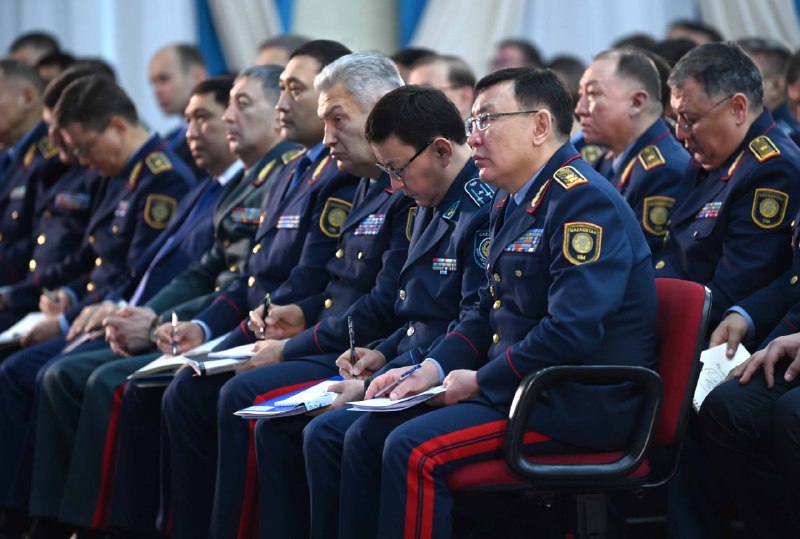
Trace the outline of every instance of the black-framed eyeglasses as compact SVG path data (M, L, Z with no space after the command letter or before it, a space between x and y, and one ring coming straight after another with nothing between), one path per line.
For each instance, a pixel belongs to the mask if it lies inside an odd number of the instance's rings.
M103 129L95 133L95 135L89 139L89 141L81 145L73 144L69 146L71 155L76 158L86 157L90 154L101 136L104 132L106 128L104 127Z
M711 107L693 120L688 120L683 112L678 113L676 117L676 125L686 132L692 132L693 128L705 117L718 107L728 100L732 98L734 94L731 94L717 102Z
M533 109L535 110L530 110L510 112L490 113L484 113L467 118L464 124L466 133L468 137L474 132L475 128L481 131L485 130L491 125L493 120L502 117L512 116L524 114L538 113L541 109Z
M396 169L393 167L377 162L376 165L380 170L387 174L392 178L403 181L403 174L404 170L428 148L435 140L435 138L430 140L419 150L402 166Z

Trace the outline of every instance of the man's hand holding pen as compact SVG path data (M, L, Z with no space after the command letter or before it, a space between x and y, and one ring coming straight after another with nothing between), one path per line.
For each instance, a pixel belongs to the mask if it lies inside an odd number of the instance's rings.
M394 400L417 394L439 384L439 371L433 363L427 362L422 362L421 367L392 388L389 395L381 395ZM392 369L374 379L368 388L364 399L370 399L374 397L386 388L401 378L406 371L414 367L404 367Z
M354 378L360 380L366 379L386 364L386 358L380 351L358 347L354 347L355 355L357 360L355 364L351 363L351 350L344 351L336 360L336 364L339 368L339 373L343 378L348 379Z
M176 343L176 355L182 353L202 344L206 338L202 327L197 324L189 322L177 322L174 332L171 323L162 324L156 331L156 343L160 351L165 354L172 354L173 349L172 344Z
M255 333L256 337L267 339L284 339L289 338L299 333L306 328L305 319L303 312L296 304L282 306L271 304L268 317L264 318L264 308L263 304L249 313L248 327Z

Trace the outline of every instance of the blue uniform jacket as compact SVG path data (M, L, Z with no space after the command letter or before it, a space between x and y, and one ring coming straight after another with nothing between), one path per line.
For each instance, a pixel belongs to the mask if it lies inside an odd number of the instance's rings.
M26 275L8 289L5 293L9 311L29 311L38 309L38 301L43 287L56 287L79 277L83 268L62 268L62 262L79 249L83 240L85 231L93 212L100 205L103 192L103 180L96 172L74 164L48 189L38 195L35 204L35 218L30 237L32 247Z
M34 244L33 231L36 218L36 211L50 189L68 169L59 159L57 150L48 136L46 125L42 122L25 135L16 151L15 158L0 185L0 285L10 284L24 278L28 272L28 266Z
M248 310L261 304L266 292L270 292L273 302L278 305L290 304L323 290L328 281L325 265L335 252L340 228L349 213L358 178L349 174L339 172L325 148L301 175L296 185L290 186L295 168L300 161L299 155L288 165L274 185L262 213L261 222L254 239L253 255L248 259L245 275L233 281L224 293L217 297L211 305L197 316L217 336L228 332L247 317Z
M163 316L175 311L181 319L190 319L207 307L229 284L242 275L253 246L253 240L258 227L262 207L270 193L272 185L292 155L297 154L292 143L279 143L267 153L241 177L234 179L227 185L214 214L214 241L212 246L147 302L147 306Z
M657 253L662 250L664 237L667 231L667 224L672 209L681 203L693 188L692 179L685 174L690 160L689 154L671 134L667 124L660 118L640 136L629 151L624 164L611 180L618 188L633 210L641 226L652 253Z
M86 232L86 239L82 247L72 258L72 262L85 268L89 275L66 285L80 300L65 313L68 321L74 320L84 306L98 301L120 286L138 264L140 259L157 237L168 225L180 200L195 182L191 173L179 159L167 150L162 150L162 142L158 135L153 135L132 155L118 176L106 180L106 194L100 207L93 213Z
M416 206L402 191L391 191L389 177L384 174L377 180L362 179L350 214L342 227L337 249L327 265L330 280L324 292L297 302L303 311L307 322L313 325L287 342L284 352L285 358L298 358L343 351L349 344L346 315L352 311L371 312L369 322L363 316L354 324L356 342L361 345L389 334L402 323L394 314L393 305L397 292L397 278L406 259Z
M631 365L652 367L655 363L656 295L649 250L631 209L611 184L580 158L571 143L561 147L540 172L521 205L505 219L504 213L509 194L498 190L490 222L491 238L486 273L487 285L481 288L479 300L462 320L429 354L448 372L456 368L475 368L483 401L498 408L508 409L519 382L528 374L553 365ZM550 390L548 398L539 405L532 420L535 430L559 440L591 447L605 448L605 440L618 440L629 431L638 409L639 396L627 383L613 386L577 386L569 384ZM597 430L599 425L610 433L605 438ZM608 417L614 417L614 425L608 426Z
M790 111L787 103L783 103L783 104L771 112L779 128L781 128L796 144L800 145L800 123Z
M773 281L787 269L791 261L790 236L790 222L800 206L800 149L776 126L769 112L764 111L753 124L739 147L720 168L707 172L697 166L690 166L687 172L693 179L696 186L683 203L674 209L663 255L654 257L656 277L673 277L702 283L712 291L712 310L709 328L715 328L725 311L737 302Z

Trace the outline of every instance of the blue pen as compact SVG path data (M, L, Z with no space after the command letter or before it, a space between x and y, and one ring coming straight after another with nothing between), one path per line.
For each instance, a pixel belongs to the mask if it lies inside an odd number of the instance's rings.
M394 388L417 370L423 365L421 363L415 365L411 368L401 374L399 378L392 383L381 390L372 397L374 398L379 398L388 391Z

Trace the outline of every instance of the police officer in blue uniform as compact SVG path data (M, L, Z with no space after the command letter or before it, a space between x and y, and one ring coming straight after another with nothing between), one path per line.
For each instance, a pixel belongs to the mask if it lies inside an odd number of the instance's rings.
M674 209L663 255L654 257L656 277L675 277L704 283L712 292L711 327L715 327L729 308L779 277L790 265L790 220L797 213L800 191L796 180L800 166L798 147L778 128L763 103L763 85L758 69L749 57L736 45L718 43L705 45L692 50L677 63L668 81L672 90L672 105L677 114L676 134L693 156L688 173L693 179L695 187L684 202ZM720 488L700 447L696 424L692 417L680 465L669 487L670 502L668 508L671 535L678 537L719 537L721 533L719 520L724 511Z
M39 185L45 188L36 198L34 211L35 217L29 240L32 246L27 274L18 282L5 288L0 294L0 326L7 327L19 319L26 313L38 309L38 301L44 287L54 287L78 277L78 274L62 273L60 265L62 260L79 248L93 209L99 205L103 191L103 180L97 172L79 165L64 145L53 118L53 111L62 92L70 83L81 77L96 74L94 68L71 68L55 79L48 87L43 97L43 116L48 128L48 135L58 151L61 162L71 166L53 185Z
M443 481L444 474L463 463L494 457L502 446L508 409L519 381L529 373L554 364L622 364L652 366L655 358L656 298L649 251L631 209L613 187L586 164L568 140L572 119L569 93L553 72L521 68L497 71L478 82L472 118L467 119L468 141L482 178L499 187L490 220L490 246L485 268L488 285L480 289L480 300L426 356L421 368L391 390L392 399L444 382L447 389L444 408L419 407L395 414L363 414L345 432L334 414L320 416L305 431L306 466L320 470L341 455L341 484L339 537L398 537L409 536L450 537L452 498ZM566 445L603 449L619 448L626 442L636 416L639 396L626 384L608 387L567 387L550 391L550 400L532 420L530 451L544 453L563 450ZM367 390L366 399L398 378L405 369L393 369L376 378ZM328 475L310 473L310 490L337 497L324 482L337 472L329 465ZM459 444L463 452L426 459L439 442ZM421 457L427 464L424 469L417 466Z
M0 385L4 386L1 423L3 464L1 473L4 478L0 504L9 504L11 479L19 461L24 432L27 427L35 378L40 367L64 346L65 338L57 335L66 331L70 320L77 316L81 305L96 301L97 295L111 290L123 280L169 222L179 199L186 193L192 182L189 171L169 152L162 151L158 135L150 136L138 122L134 105L121 88L105 77L85 77L71 83L64 91L55 109L55 118L63 133L66 144L70 146L82 165L95 169L104 176L107 195L92 216L87 229L87 242L70 257L88 273L88 277L61 288L58 301L42 299L63 309L68 302L68 310L58 317L45 318L26 337L27 343L43 342L38 346L18 352L4 361L0 370Z
M373 350L358 348L356 368L368 373L381 367L385 362L399 356L408 364L419 363L425 352L477 298L477 291L483 282L488 240L487 222L493 190L478 179L466 145L460 114L440 91L409 86L390 92L378 102L367 121L366 133L382 167L386 169L397 186L408 192L420 203L408 256L392 295L394 312L403 324ZM303 536L308 534L308 504L304 484L301 451L301 431L310 419L301 416L274 421L259 421L256 427L259 485L259 520L271 524L261 528L261 537ZM357 322L356 327L371 320L384 320L387 314L372 312L369 302L355 304L348 312ZM352 389L363 391L363 380L350 380L349 387L333 387L342 394L331 407L337 409L354 398ZM312 505L322 511L336 505L312 492ZM350 366L351 357L348 350L336 362ZM279 392L281 387L270 379L268 387ZM320 531L312 527L312 533L319 535Z
M236 265L243 265L250 254L260 209L274 178L291 156L294 144L283 142L278 131L274 104L277 99L280 68L265 66L248 69L239 74L232 93L230 79L223 86L211 79L196 86L186 112L189 143L203 167L229 181L224 188L217 182L221 196L215 207L209 209L208 229L183 222L176 236L213 244L189 257L195 260L189 269L175 277L175 273L187 266L165 265L165 258L157 254L152 265L137 271L138 279L119 293L136 309L129 307L115 316L114 310L92 314L93 318L103 319L111 349L66 357L47 370L43 381L38 424L35 478L31 507L35 515L58 516L63 521L86 527L106 527L110 511L100 479L109 475L107 466L115 461L112 453L104 460L104 442L116 417L112 412L114 394L129 374L152 359L155 353L122 358L118 355L142 354L152 347L148 327L160 315L168 319L172 312L191 317L210 302L237 274ZM122 504L128 511L115 522L117 526L145 535L154 533L154 514L147 520L148 508L155 512L158 497L149 491ZM229 145L248 170L244 176L224 168L235 158L229 151ZM143 477L157 482L158 461L150 468L144 467ZM157 388L146 391L146 398L160 400L161 393ZM151 425L146 414L137 418L137 424L146 429ZM134 449L142 452L136 462L146 461L143 447L140 443ZM81 493L77 496L60 497L63 491ZM54 454L55 449L65 447L77 449ZM238 102L247 102L248 106L240 110Z
M653 254L661 251L671 209L680 203L692 188L691 180L684 174L689 161L688 154L671 134L667 125L662 118L663 108L660 98L660 81L658 72L651 59L641 52L633 50L610 50L597 55L582 77L580 87L580 98L576 104L575 112L587 141L608 148L598 168L620 191L634 210Z
M204 341L245 325L247 313L262 303L268 291L277 305L288 304L323 290L327 280L319 278L336 249L340 227L349 213L358 178L338 171L322 141L324 125L316 116L318 95L313 85L316 74L327 65L350 51L339 43L323 40L307 42L295 51L281 76L281 94L276 106L283 136L303 145L307 149L292 161L275 184L263 212L253 249L243 278L234 282L207 308L192 321L179 324L173 336L179 351L184 351ZM166 413L170 452L174 462L186 463L195 462L197 440L192 439L193 414L200 414L200 422L214 421L218 392L227 377L221 376L194 379L179 374L170 385L164 397L164 406L189 407L192 415L173 416ZM205 461L193 468L191 480L184 475L166 487L175 493L173 500L193 499L202 506L210 506L216 460L213 454L203 456L212 464L207 467ZM195 536L186 529L196 527L197 506L172 508L173 536ZM159 348L172 350L173 330L167 325L158 329ZM219 346L224 348L247 341L242 331L236 330Z
M34 69L17 60L5 59L0 61L0 87L7 110L0 111L5 119L0 126L0 141L13 157L0 181L0 285L8 285L25 277L28 272L28 263L33 246L32 233L37 207L47 195L46 191L51 188L66 171L68 167L58 158L58 150L48 135L47 125L42 121L42 101L43 83ZM9 326L14 320L4 325Z

